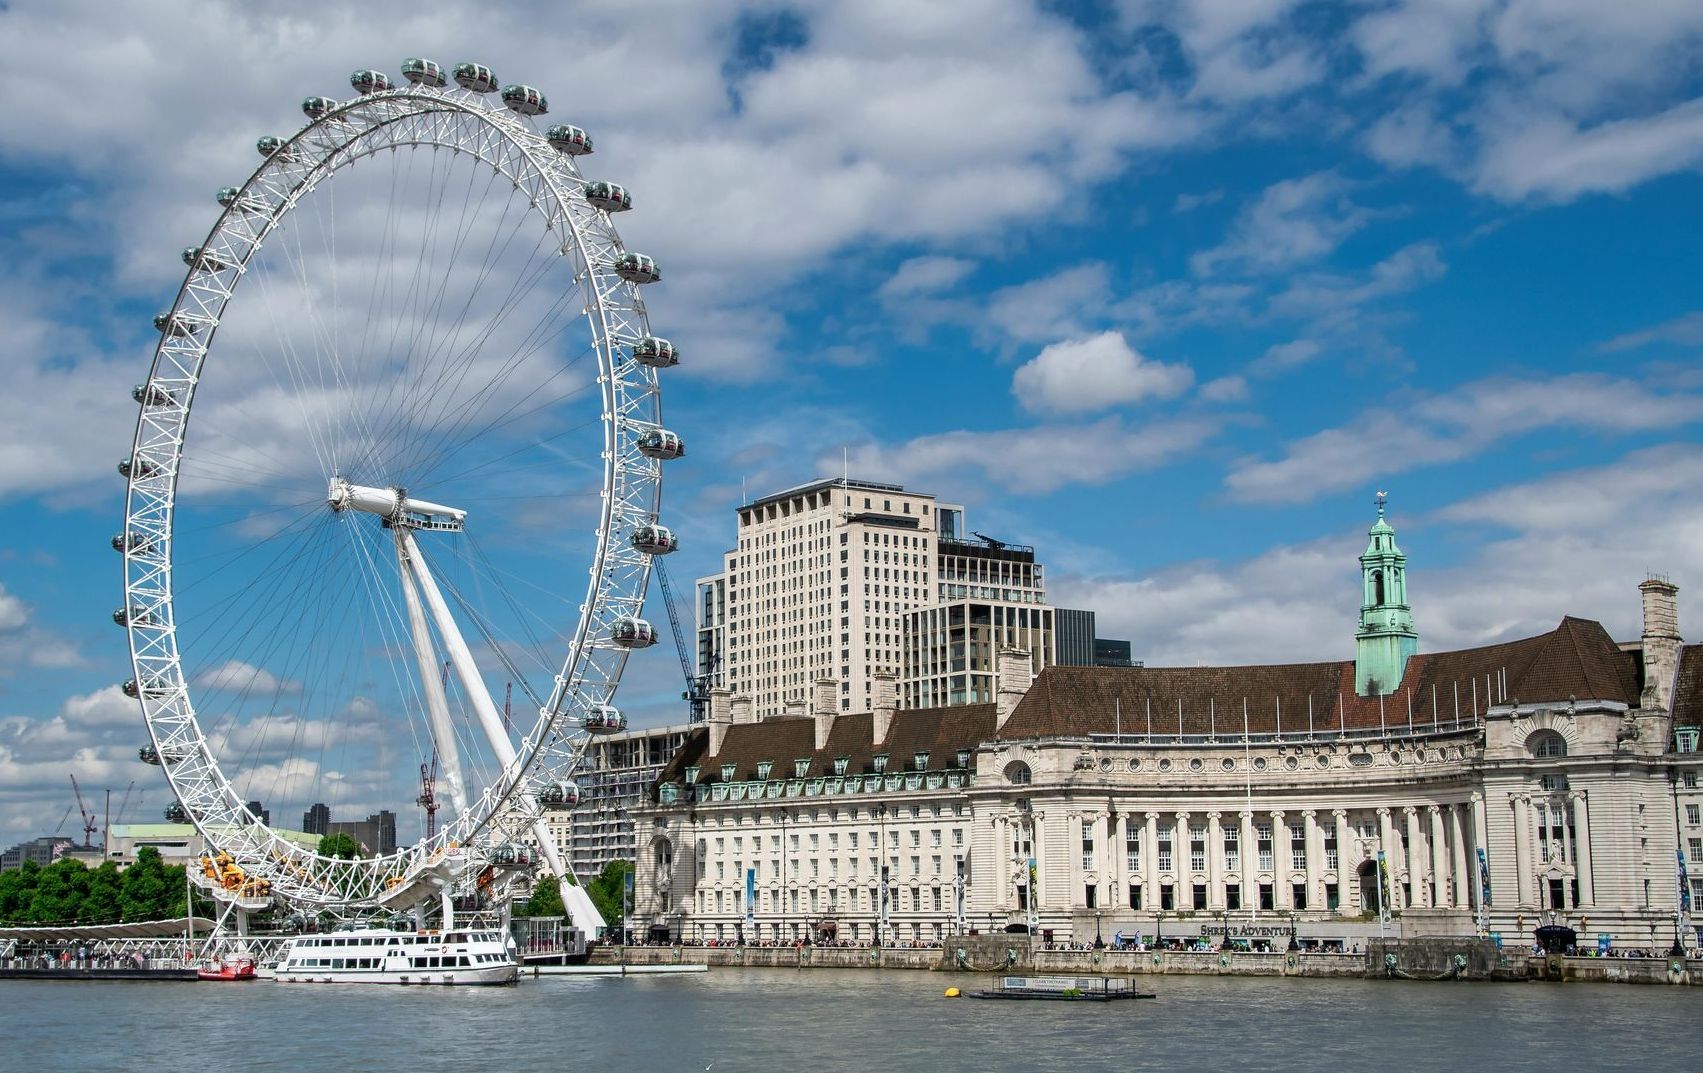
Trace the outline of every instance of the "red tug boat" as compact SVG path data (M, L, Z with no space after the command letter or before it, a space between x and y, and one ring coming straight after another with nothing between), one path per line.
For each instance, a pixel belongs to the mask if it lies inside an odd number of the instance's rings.
M228 958L215 958L197 968L197 979L205 981L234 981L253 980L257 978L257 967L253 958L245 956L236 956Z

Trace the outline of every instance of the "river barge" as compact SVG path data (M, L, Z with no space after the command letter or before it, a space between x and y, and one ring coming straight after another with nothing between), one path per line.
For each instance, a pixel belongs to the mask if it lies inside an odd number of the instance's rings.
M1137 991L1130 980L1105 977L1039 976L1001 976L997 988L973 993L972 997L983 999L1040 1000L1102 1002L1118 1000L1155 999L1157 994Z

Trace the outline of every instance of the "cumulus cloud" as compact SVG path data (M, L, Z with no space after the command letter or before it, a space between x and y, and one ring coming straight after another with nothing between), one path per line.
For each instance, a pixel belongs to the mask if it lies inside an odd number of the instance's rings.
M1193 380L1192 370L1186 365L1152 361L1132 348L1120 332L1112 331L1049 345L1014 373L1012 390L1026 410L1039 413L1079 414L1152 399L1172 398L1187 390Z
M1668 344L1680 346L1703 346L1703 311L1694 311L1646 329L1620 335L1603 342L1597 348L1600 352L1611 353L1640 348L1656 344Z
M906 259L880 289L882 297L901 297L919 294L928 294L951 288L974 270L974 262L961 258L935 255Z
M1233 375L1214 379L1201 385L1198 394L1203 401L1218 403L1237 402L1246 400L1249 396L1249 390L1245 377Z
M1277 460L1246 459L1233 466L1224 483L1232 499L1261 502L1306 502L1328 493L1357 487L1382 476L1471 457L1501 440L1546 428L1567 427L1602 435L1672 428L1697 422L1703 414L1703 397L1662 393L1634 380L1591 373L1542 378L1496 377L1470 382L1452 390L1420 397L1399 407L1380 407L1366 411L1347 424L1318 432L1287 444Z
M222 691L240 692L252 695L270 695L300 689L298 684L282 680L264 668L239 660L232 659L196 673L193 678L193 684L204 689Z
M1229 237L1221 245L1195 254L1190 261L1192 270L1203 276L1231 267L1251 272L1269 272L1317 260L1333 252L1342 241L1365 225L1373 216L1372 210L1356 205L1349 196L1353 185L1333 171L1324 171L1273 184L1239 214Z

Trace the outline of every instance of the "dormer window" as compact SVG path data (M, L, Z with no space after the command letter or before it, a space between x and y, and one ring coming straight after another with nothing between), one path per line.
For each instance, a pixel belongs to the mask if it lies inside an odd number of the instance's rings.
M809 759L797 759L794 763L794 777L801 779L807 775L809 769L810 763Z
M885 773L888 758L888 754L876 754L872 759L873 771L878 774Z
M1680 753L1694 753L1698 751L1700 733L1699 728L1676 728L1676 751Z
M701 769L696 765L691 765L686 767L685 772L685 779L687 783L697 783Z
M757 766L757 779L767 781L770 777L773 765L771 761L760 761Z
M836 777L840 777L845 775L849 764L849 758L845 757L838 757L833 760L833 772Z
M721 782L730 782L734 780L736 772L736 765L731 763L724 763L721 767Z
M927 770L929 757L929 752L925 751L918 751L913 755L914 770L921 772Z
M970 765L971 750L967 749L959 749L956 755L956 766L960 769L968 769Z

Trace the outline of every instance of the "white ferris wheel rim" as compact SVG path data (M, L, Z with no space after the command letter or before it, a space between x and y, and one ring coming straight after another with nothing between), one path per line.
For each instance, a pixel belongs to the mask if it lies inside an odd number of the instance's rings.
M252 877L268 880L271 894L303 907L357 912L405 906L424 897L418 887L454 868L446 863L484 836L514 834L517 814L536 816L535 791L568 778L581 761L587 739L586 716L610 704L629 652L610 638L613 624L641 613L651 557L620 537L659 520L661 461L637 450L639 434L662 428L656 368L621 357L622 350L651 337L638 284L615 273L615 258L626 251L607 214L587 202L574 157L556 149L523 118L469 90L412 84L343 100L285 140L247 179L200 246L210 256L190 266L165 323L195 325L186 335L162 330L140 403L127 483L123 543L126 625L137 692L152 746L188 819L201 831L210 853L226 853ZM584 293L601 391L603 491L586 599L548 700L500 775L430 837L389 854L353 860L321 857L250 817L197 720L176 637L172 581L173 522L186 427L221 317L249 261L300 199L350 163L386 148L433 147L469 154L525 191L547 230L559 235Z

